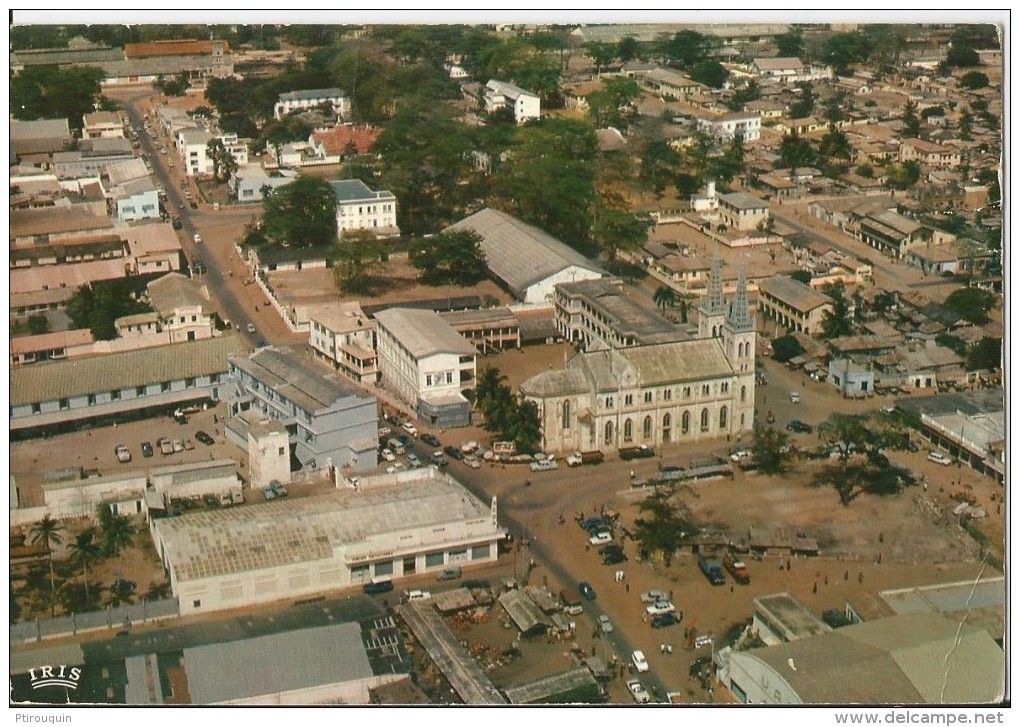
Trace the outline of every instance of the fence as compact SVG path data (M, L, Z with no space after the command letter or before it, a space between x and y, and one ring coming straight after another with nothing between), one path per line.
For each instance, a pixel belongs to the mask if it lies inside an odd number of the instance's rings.
M11 643L26 643L77 634L90 631L119 629L126 628L135 623L144 623L157 619L178 617L180 613L179 603L176 598L169 598L116 607L109 607L103 610L69 615L43 620L13 624L9 631Z

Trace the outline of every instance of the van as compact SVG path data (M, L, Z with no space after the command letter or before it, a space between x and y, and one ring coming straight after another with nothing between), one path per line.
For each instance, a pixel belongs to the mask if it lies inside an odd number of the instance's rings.
M405 599L410 602L420 600L426 600L432 597L429 591L416 590L405 591Z
M441 573L437 574L437 580L442 581L459 579L461 576L461 569L458 565L445 568Z
M404 454L405 450L405 446L401 440L395 438L391 438L387 440L387 444L388 448L392 450L395 454L400 455Z

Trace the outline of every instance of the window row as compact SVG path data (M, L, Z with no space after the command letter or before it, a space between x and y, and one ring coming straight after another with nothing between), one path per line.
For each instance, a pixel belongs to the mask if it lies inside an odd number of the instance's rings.
M622 442L627 443L633 442L635 437L635 421L629 418L624 421L622 428ZM641 423L641 437L643 441L651 441L653 437L653 420L652 416L645 416ZM671 436L673 423L671 414L666 413L662 419L662 441L667 442L671 440ZM707 432L711 430L711 414L708 408L703 408L700 413L699 422L701 432ZM610 421L604 425L604 444L611 447L614 443L615 427L614 422ZM729 425L729 416L728 407L722 406L718 413L718 430L726 430ZM692 424L692 415L690 411L684 411L681 416L681 434L685 435L690 433Z

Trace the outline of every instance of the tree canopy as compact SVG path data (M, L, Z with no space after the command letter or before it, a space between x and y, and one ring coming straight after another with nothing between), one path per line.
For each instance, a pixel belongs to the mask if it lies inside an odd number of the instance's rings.
M982 325L989 321L987 313L995 301L995 295L989 291L971 287L962 287L950 294L944 302L945 306L958 314L967 321L976 325Z
M103 281L96 281L88 285L80 287L68 301L66 309L67 313L77 328L88 328L96 340L111 340L117 337L115 322L117 318L152 311L149 306L137 299L132 286L128 281L121 279Z
M974 90L987 87L989 84L989 79L987 75L978 71L971 71L961 76L958 82L959 86L963 88Z
M518 452L536 452L541 442L541 423L537 406L534 402L515 397L509 386L504 383L505 378L496 367L485 367L478 376L474 394L476 405L485 417L485 428L502 440L515 442Z
M336 199L328 182L317 177L301 176L293 182L275 189L263 202L262 232L269 243L286 245L298 248L331 245L337 238L336 213Z
M656 486L653 492L639 503L639 516L635 521L634 539L639 543L644 558L655 554L663 558L666 565L670 564L673 555L686 535L694 532L695 528L682 510L672 502L675 492L672 486Z
M791 453L788 445L789 437L787 433L769 426L765 426L755 423L754 438L751 449L755 463L760 471L767 474L779 473L788 469Z
M816 475L813 482L817 486L832 486L838 493L842 504L846 506L859 496L866 493L884 495L899 493L905 485L914 484L914 479L907 470L894 466L888 459L883 450L887 448L903 448L905 439L902 432L880 424L877 420L864 415L833 414L826 422L819 426L819 433L837 455L838 464L824 466Z
M822 337L827 339L850 335L853 333L853 324L850 314L850 305L845 296L845 291L842 282L825 286L822 291L832 299L832 310L823 312L821 323Z
M600 206L596 213L592 231L593 238L600 251L609 259L615 259L620 250L634 250L640 248L647 240L651 220L624 209Z
M71 128L81 129L84 115L95 111L97 102L101 99L101 82L106 75L101 69L77 66L61 70L55 66L28 66L10 79L10 110L16 120L32 120L46 118L67 118Z
M419 278L423 283L431 285L473 285L485 277L487 269L484 255L480 245L482 238L478 233L468 230L448 230L428 238L413 240L410 249L410 264L419 270Z

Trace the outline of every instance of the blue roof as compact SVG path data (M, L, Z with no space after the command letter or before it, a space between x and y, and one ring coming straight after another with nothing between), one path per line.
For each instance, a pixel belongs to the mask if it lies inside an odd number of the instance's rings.
M348 202L361 200L394 199L392 193L385 191L376 192L372 190L365 184L361 181L357 179L350 179L346 180L332 181L330 183L337 202Z

